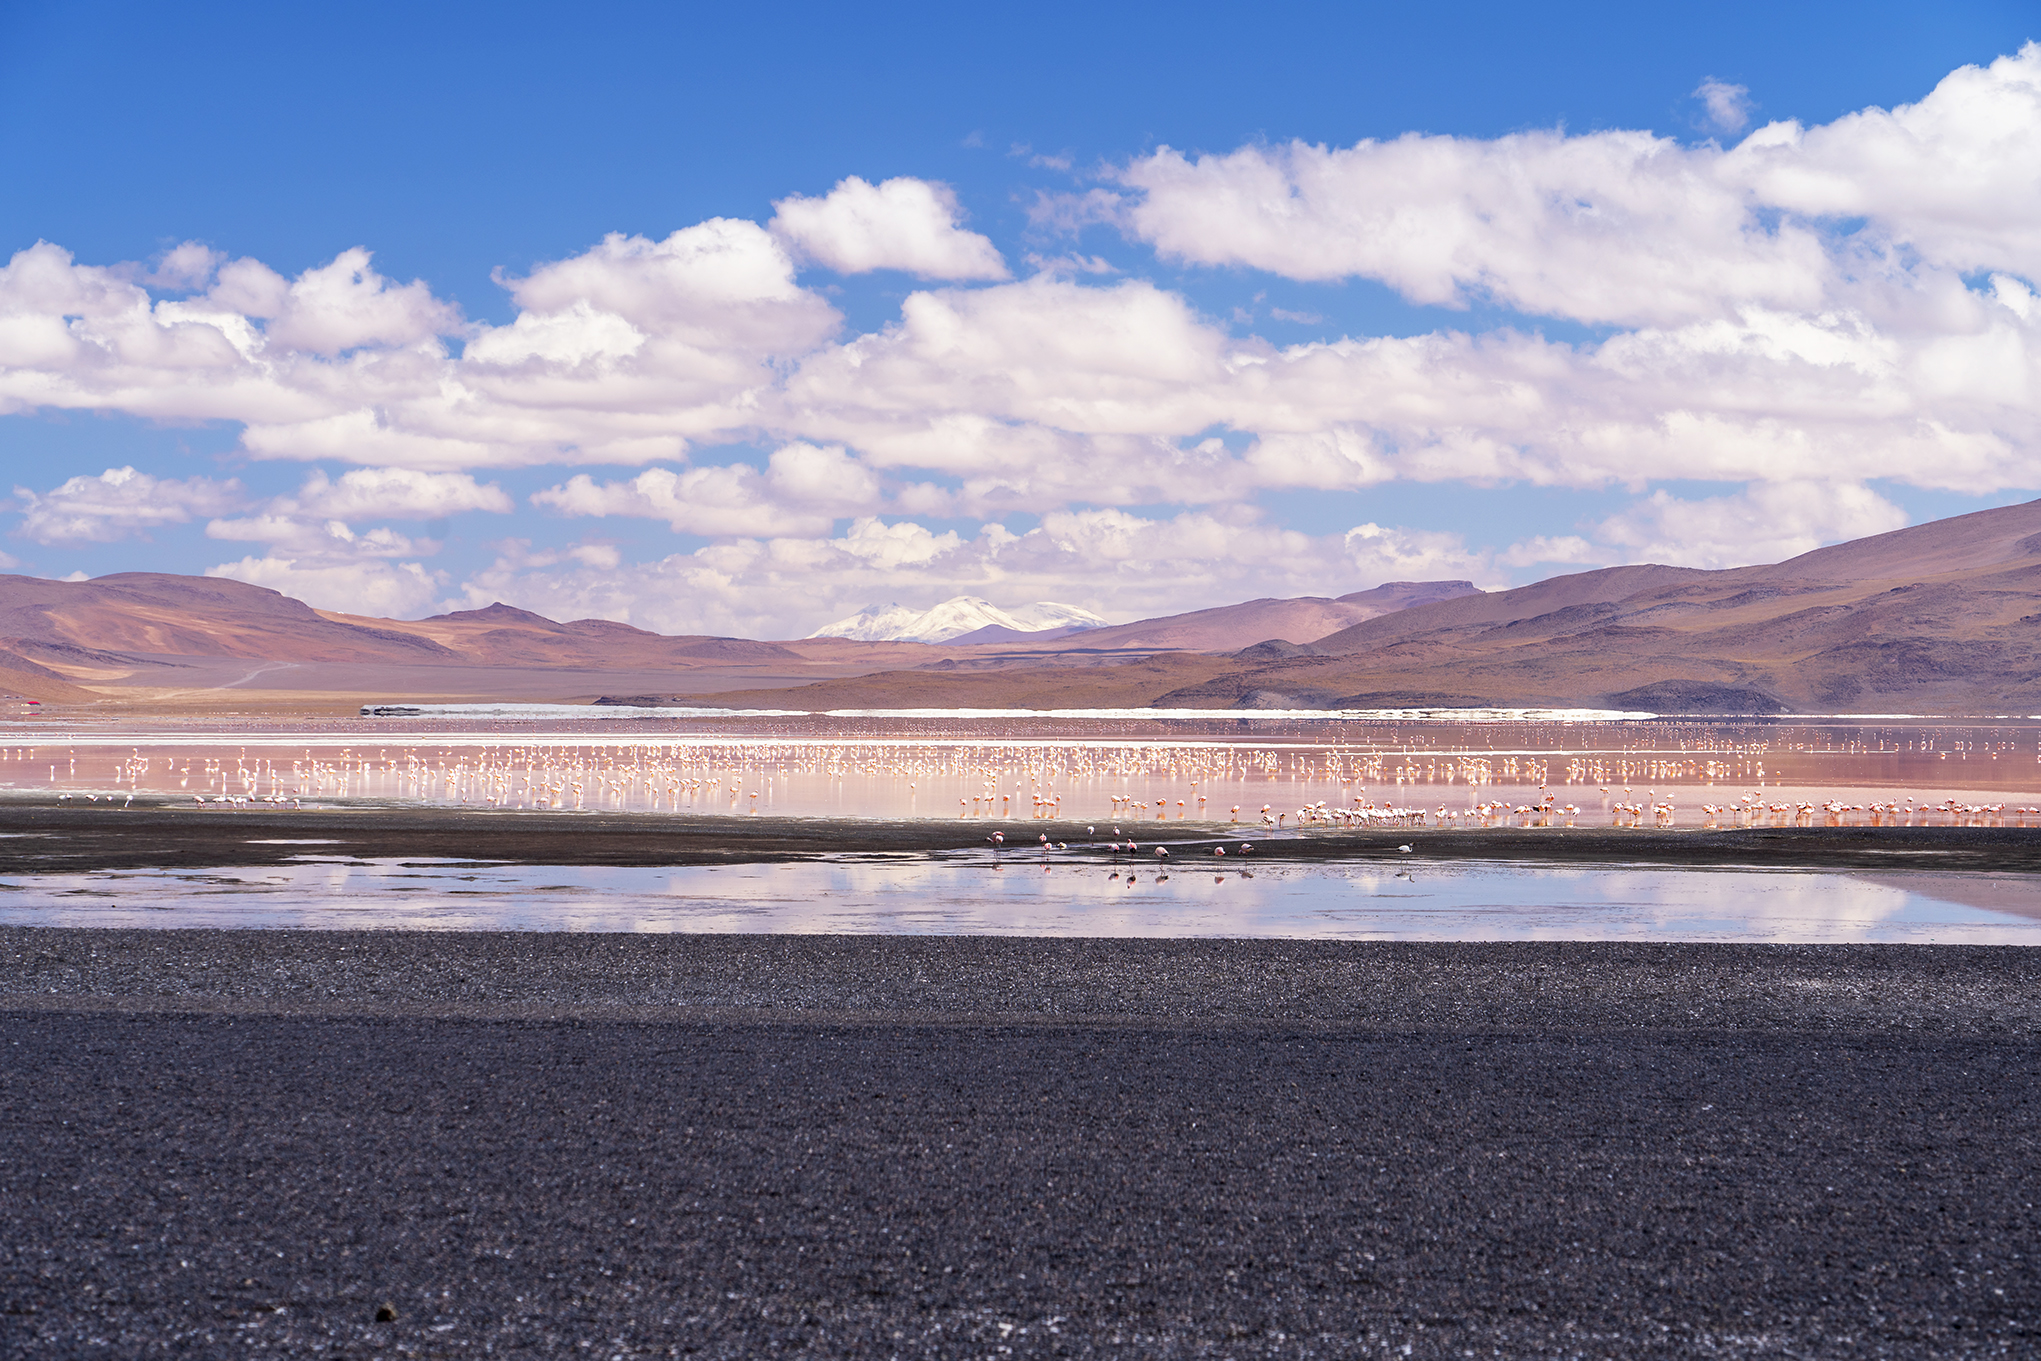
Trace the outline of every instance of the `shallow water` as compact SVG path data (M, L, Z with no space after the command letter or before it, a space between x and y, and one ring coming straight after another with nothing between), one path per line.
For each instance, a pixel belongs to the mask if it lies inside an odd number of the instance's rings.
M1201 820L1295 825L1303 810L1370 810L1432 825L1497 825L1549 799L1548 820L1595 825L1664 803L1673 826L1799 821L2024 824L2041 821L2041 722L2014 718L1643 721L1603 714L1500 713L1477 718L1114 715L1111 719L1029 714L654 717L633 710L617 718L415 716L302 725L248 722L224 732L219 725L26 724L0 730L0 791L99 800L147 794L196 799L808 816L1009 820L1048 817L1107 823Z
M2041 722L2028 718L1663 721L1590 713L1322 716L961 714L689 716L462 713L324 722L41 722L0 729L0 791L15 800L242 799L320 806L613 809L674 815L980 820L1032 843L1036 816L1110 827L1168 821L1287 825L1342 809L1415 825L1492 826L1543 820L1602 826L1658 804L1674 827L1706 826L1715 808L1721 824L2041 825ZM1858 874L1478 863L1355 863L1126 871L1087 861L940 854L717 868L568 868L443 861L342 859L323 849L308 811L302 859L289 867L201 872L160 870L0 879L0 921L19 924L1370 938L1424 940L1913 941L2041 944L2041 892L2019 876Z
M0 879L0 924L46 926L940 934L1112 937L1316 938L1451 941L1600 940L2041 944L2041 884L2019 876L1951 873L1887 875L1797 871L1552 866L1486 862L1266 866L1253 870L1118 868L1010 856L1001 864L976 855L875 857L734 867L616 868L532 866L462 861L334 858L307 837L303 858L289 866L199 871L150 870Z

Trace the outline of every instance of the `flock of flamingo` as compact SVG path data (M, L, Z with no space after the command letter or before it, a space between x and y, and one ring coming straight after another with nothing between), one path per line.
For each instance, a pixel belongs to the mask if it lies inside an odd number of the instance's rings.
M282 751L242 748L234 754L174 747L115 759L95 748L0 748L0 767L46 771L59 800L132 802L139 793L171 793L205 807L295 807L334 799L464 804L496 809L934 816L923 804L955 797L957 818L1058 820L1069 797L1085 813L1118 821L1259 824L1263 829L1573 827L1590 814L1548 786L1596 789L1608 826L1681 826L1679 807L1653 788L1639 801L1629 780L1703 784L1740 776L1765 784L1763 753L1420 753L1225 742L943 742L899 740L540 742L437 746L430 743ZM1781 802L1754 789L1731 802L1698 804L1699 827L1800 826L2028 825L2041 808L1921 797L1850 803L1834 797ZM1419 785L1467 787L1466 806L1410 799ZM1292 807L1232 800L1281 791L1286 784L1309 796ZM1529 802L1483 796L1508 786L1537 788Z

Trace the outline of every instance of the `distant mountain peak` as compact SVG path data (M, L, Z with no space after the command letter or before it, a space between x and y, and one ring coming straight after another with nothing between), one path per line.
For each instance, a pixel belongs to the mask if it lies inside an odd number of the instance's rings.
M840 638L859 641L881 641L896 638L900 631L919 617L919 612L892 602L869 605L854 615L827 625L807 635L812 638Z
M809 637L832 637L869 641L945 642L992 626L1023 636L1057 630L1076 630L1106 626L1107 620L1078 606L1040 601L1007 611L980 597L959 595L920 612L894 603L868 606L859 613L820 628Z
M544 616L497 601L483 608L449 613L429 617L433 620L486 622L484 623L542 625L548 629L559 629L562 625Z
M1484 593L1469 580L1445 581L1391 581L1370 589L1350 593L1337 598L1340 602L1380 606L1393 611L1422 604Z

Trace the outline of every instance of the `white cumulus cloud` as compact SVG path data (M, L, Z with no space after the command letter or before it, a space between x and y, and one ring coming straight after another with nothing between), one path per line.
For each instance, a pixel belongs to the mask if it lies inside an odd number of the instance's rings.
M1491 140L1415 134L1338 149L1296 142L1191 158L1167 147L1123 168L1118 177L1140 195L1123 209L1127 229L1168 258L1206 265L1250 267L1301 280L1377 278L1416 302L1457 307L1482 297L1530 313L1600 323L1649 326L1726 315L1741 303L1802 308L1818 305L1832 269L1817 233L1798 222L1771 224L1755 213L1741 189L1716 175L1719 152L1690 150L1648 132L1610 131L1577 136L1533 131Z
M268 498L243 515L211 519L205 530L211 540L263 544L264 554L209 568L208 573L272 587L324 608L399 616L425 610L448 580L447 573L427 568L420 560L438 554L442 543L382 525L356 525L368 519L437 520L465 513L509 513L515 505L499 486L478 483L470 474L422 472L400 468L352 469L336 479L316 470L295 493Z
M1798 481L1754 484L1734 494L1686 501L1661 490L1599 525L1596 537L1611 549L1607 560L1657 563L1713 569L1782 561L1829 543L1893 531L1909 523L1903 511L1868 488L1856 484Z
M13 495L24 514L18 532L37 543L48 544L116 541L158 527L186 522L195 517L218 514L243 502L240 483L196 477L182 480L161 479L126 465L94 476L77 476L44 493L16 485Z
M1962 271L2000 267L2032 279L2041 267L2041 128L2041 45L2030 44L2017 55L1954 72L1917 104L1855 113L1822 127L1770 123L1733 148L1691 147L1642 131L1528 132L1490 140L1414 134L1341 148L1295 142L1192 157L1166 147L1122 167L1115 177L1133 196L1112 206L1124 228L1174 260L1260 269L1299 280L1374 277L1416 302L1457 306L1481 296L1533 314L1620 325L1661 325L1731 317L1750 307L1818 311L1848 279L1892 267L1881 251L1896 244L1922 251L1928 263ZM1741 90L1716 82L1700 91L1717 118L1740 117ZM1837 242L1827 224L1852 217L1869 219L1862 232Z
M1766 207L1822 218L1868 218L1873 242L1909 248L1934 265L1965 272L1995 268L2041 282L2041 143L2041 43L2029 42L2018 54L1951 72L1923 100L1891 109L1869 108L1811 128L1790 120L1760 127L1724 158L1724 176Z
M325 266L307 271L286 288L265 331L269 342L298 351L329 355L366 345L410 346L460 329L461 321L457 308L435 298L422 280L398 287L372 270L370 251L354 247Z
M285 504L308 515L356 519L361 518L438 519L465 512L509 513L515 508L511 498L496 485L479 483L468 473L424 472L401 468L367 468L350 470L335 480L315 471Z
M445 574L431 572L418 563L303 561L273 554L262 557L250 557L208 568L204 575L232 579L273 589L324 610L385 618L417 617L430 612L446 581Z
M829 194L818 199L796 195L778 201L770 230L803 257L839 273L852 274L884 269L900 270L926 279L961 280L1005 279L1010 273L992 241L959 226L960 210L954 193L947 185L911 178L893 178L876 185L854 176L841 180Z
M396 571L432 544L378 523L514 510L486 469L556 467L535 503L564 516L647 518L717 542L652 574L668 600L682 582L725 629L801 598L785 586L804 571L844 587L813 622L907 593L887 583L906 573L932 598L1068 599L1112 615L1181 598L1122 563L1182 541L1240 557L1240 571L1183 566L1185 589L1266 593L1410 553L1463 569L1655 554L1683 562L1726 561L1888 523L1896 511L1863 488L1879 480L1973 493L2034 487L2041 413L2041 46L1952 73L1915 102L1810 126L1774 121L1725 148L1633 130L1251 146L1193 157L1167 148L1128 161L1080 198L1038 206L1041 226L1106 222L1174 261L1324 280L1375 278L1422 304L1493 302L1520 314L1518 323L1277 344L1210 315L1168 283L1049 254L1035 276L1015 281L944 185L846 179L824 197L783 199L770 223L719 217L655 237L618 234L502 282L514 307L503 325L470 324L425 285L382 278L364 248L291 276L199 243L176 247L153 264L91 264L42 242L0 263L0 416L99 410L147 421L239 423L242 455L353 467L257 504L201 479L122 489L94 476L19 493L20 534L46 542L93 542L199 516L272 553L237 571ZM1644 500L1601 526L1528 525L1502 556L1366 537L1290 541L1242 509L1266 490L1354 493L1395 482L1630 488ZM798 271L801 260L849 271L895 267L931 280L863 335ZM595 603L592 560L507 556L498 572ZM1652 502L1651 486L1672 477L1748 485L1714 500ZM1038 529L961 536L932 522L1019 517ZM707 460L738 443L776 450L763 467ZM1127 609L1083 594L1082 571L1111 578ZM1050 561L1037 587L1009 589L999 574ZM1591 323L1554 338L1537 318Z
M521 552L510 553L463 584L454 602L465 605L512 599L555 618L599 616L666 632L800 637L877 599L939 600L962 594L1014 600L1059 599L1119 622L1260 595L1340 594L1399 578L1472 578L1494 585L1500 575L1486 554L1468 549L1459 535L1365 525L1347 534L1307 535L1262 522L1253 512L1235 509L1156 518L1109 510L1056 513L1022 535L991 523L969 538L904 520L860 519L837 537L739 539L614 571L572 562L543 567Z
M825 534L838 517L872 509L882 493L875 475L839 448L794 443L772 453L765 472L743 463L674 470L654 467L626 481L597 482L584 473L531 496L534 503L570 516L624 516L664 520L677 532L717 537Z
M224 254L195 241L186 241L164 253L141 281L153 287L175 291L188 291L204 288L221 264L227 263Z
M338 519L319 521L293 515L264 513L246 517L217 519L207 523L206 534L213 539L264 543L287 552L294 561L327 564L356 564L363 560L429 555L438 551L440 544L428 539L415 539L383 526L359 532Z
M1692 92L1702 103L1710 123L1720 131L1731 133L1740 131L1749 123L1750 107L1749 93L1747 87L1708 77Z

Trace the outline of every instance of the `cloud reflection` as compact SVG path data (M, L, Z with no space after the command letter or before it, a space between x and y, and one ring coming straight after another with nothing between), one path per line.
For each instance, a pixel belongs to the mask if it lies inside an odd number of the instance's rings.
M0 882L0 923L19 925L543 930L592 932L973 934L1055 937L1169 937L1498 941L1589 940L1771 942L2041 943L2041 891L2008 876L1886 876L1745 870L1530 866L1489 862L1405 866L1264 864L1248 874L1180 864L1173 873L1014 852L998 863L976 856L901 857L722 867L561 867L413 859L343 859L309 855L294 865L208 871L149 870L13 877Z

